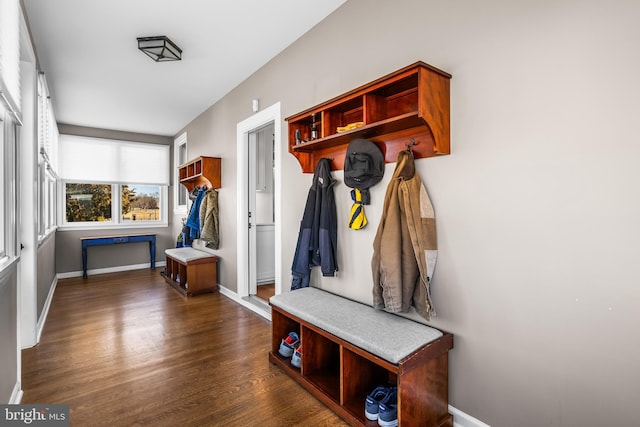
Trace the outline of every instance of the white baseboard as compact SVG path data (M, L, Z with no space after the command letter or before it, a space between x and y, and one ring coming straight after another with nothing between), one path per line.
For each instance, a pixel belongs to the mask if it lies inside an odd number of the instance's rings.
M110 273L143 269L150 269L150 263L144 263L142 264L138 264L105 268L97 269L87 270L87 275L93 275ZM57 276L58 279L63 279L67 278L80 277L83 275L81 270L72 272L58 273ZM155 262L156 267L164 267L166 264L165 260L161 262Z
M52 283L40 317L38 320L36 328L36 344L40 342L41 337L42 333L48 314L56 287L57 287L58 278L56 275Z
M12 394L8 403L9 404L20 404L21 400L23 396L23 391L21 388L21 384L20 382L16 382Z
M271 321L271 314L266 312L250 302L245 300L239 296L236 292L231 291L223 286L219 285L219 290L221 294L231 299L237 303L253 311L267 320Z
M452 414L454 419L454 427L490 427L489 425L461 411L450 405L449 405L448 409L450 414Z

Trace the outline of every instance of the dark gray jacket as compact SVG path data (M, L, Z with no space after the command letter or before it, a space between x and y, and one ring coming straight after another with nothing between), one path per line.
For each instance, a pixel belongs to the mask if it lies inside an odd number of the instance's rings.
M309 286L311 267L320 266L323 276L333 277L338 268L336 260L337 244L337 216L333 186L335 182L331 175L330 159L320 159L315 170L311 187L309 191L301 224L292 267L292 290Z

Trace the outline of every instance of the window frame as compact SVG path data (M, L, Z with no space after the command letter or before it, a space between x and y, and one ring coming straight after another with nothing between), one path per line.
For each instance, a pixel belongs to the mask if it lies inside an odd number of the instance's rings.
M37 187L37 211L37 225L38 243L42 242L57 229L57 216L58 206L57 187L58 177L56 172L57 164L58 133L55 118L46 80L44 73L39 73L37 82L38 110L38 159L37 176L38 180Z
M188 161L188 141L187 132L184 132L174 140L173 161L173 184L174 188L173 195L173 209L174 215L186 215L188 211L189 198L185 187L180 184L180 178L178 172L178 167ZM185 204L180 204L180 192L184 192L185 196ZM184 159L180 159L180 150L184 147Z
M18 164L17 166L18 132L19 120L15 112L11 110L9 105L4 103L0 96L0 163L2 167L0 174L0 189L1 193L0 214L0 275L4 272L6 267L20 257L18 234L18 206L19 200L17 180Z
M0 263L7 255L6 249L7 247L7 243L6 238L8 230L7 217L8 210L7 201L7 191L6 184L9 180L9 176L7 176L10 170L7 166L7 161L5 135L5 119L4 121L5 110L2 104L0 102L0 165L2 165L2 172L0 172L0 255Z
M37 224L38 241L41 242L47 238L51 233L55 232L58 226L57 221L57 208L58 202L57 191L58 179L49 162L44 159L38 163L37 173L38 181L38 196L37 203L38 207Z
M157 228L168 227L168 204L167 199L168 193L167 186L159 185L160 191L160 220L156 221L140 220L126 222L122 222L121 201L122 194L121 189L122 185L136 185L132 183L128 184L110 183L86 182L80 183L73 181L61 180L58 203L59 208L58 213L59 222L58 229L62 231L69 230L85 230L118 229ZM66 217L66 183L87 184L102 184L111 185L111 191L112 197L111 210L112 220L107 222L92 221L78 222L67 222Z

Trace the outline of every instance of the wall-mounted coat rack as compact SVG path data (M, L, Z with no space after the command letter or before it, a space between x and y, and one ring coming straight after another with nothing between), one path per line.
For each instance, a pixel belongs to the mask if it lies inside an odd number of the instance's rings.
M422 62L418 62L323 103L287 118L289 129L289 150L298 160L304 173L312 173L319 158L332 158L332 170L343 170L346 146L355 138L364 138L375 142L385 155L385 163L395 162L399 151L407 150L412 139L411 149L416 159L450 153L450 74Z
M217 189L221 187L221 158L200 156L178 167L179 181L190 193L196 187L204 187Z

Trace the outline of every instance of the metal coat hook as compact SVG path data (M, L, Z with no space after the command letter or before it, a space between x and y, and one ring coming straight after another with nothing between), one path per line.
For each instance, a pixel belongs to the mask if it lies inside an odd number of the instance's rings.
M407 144L406 145L407 147L407 151L413 155L412 147L418 144L413 137L409 140L411 141Z

